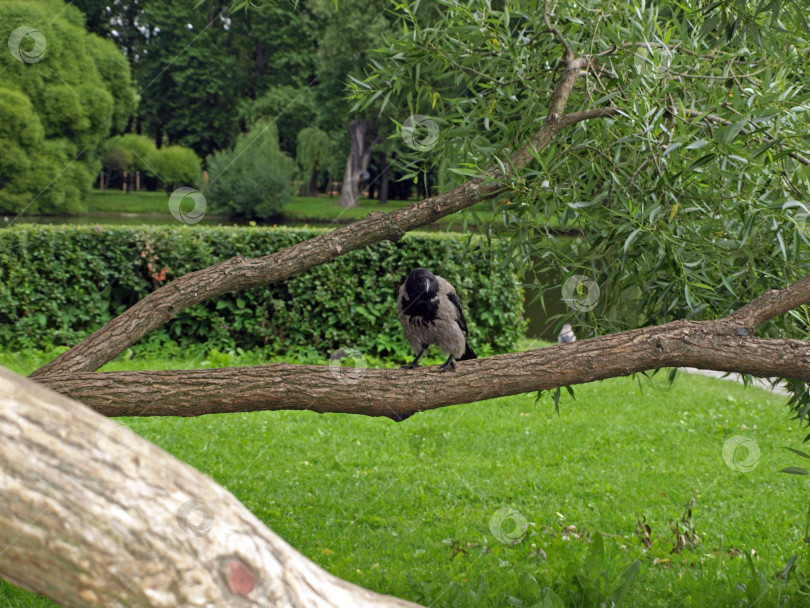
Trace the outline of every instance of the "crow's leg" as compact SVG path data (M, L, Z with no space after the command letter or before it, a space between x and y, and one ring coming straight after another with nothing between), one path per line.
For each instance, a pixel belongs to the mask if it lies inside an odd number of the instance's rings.
M445 363L440 366L440 371L444 372L448 370L455 370L455 366L454 359L452 355L450 355Z
M401 366L401 369L413 369L419 366L418 361L427 349L427 345L421 349L421 350L416 356L415 358L409 365Z

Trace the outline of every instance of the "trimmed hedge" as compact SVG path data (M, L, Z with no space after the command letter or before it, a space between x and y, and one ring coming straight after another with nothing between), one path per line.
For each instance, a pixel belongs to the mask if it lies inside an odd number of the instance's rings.
M447 233L437 234L409 234L398 243L384 242L358 250L278 284L227 294L194 306L176 316L169 324L147 335L133 348L136 353L168 355L181 349L224 350L261 348L269 353L285 354L301 352L328 357L336 347L353 347L366 354L382 357L411 355L396 317L395 290L413 266L429 267L455 285L464 305L473 348L481 354L511 350L523 334L522 293L516 276L502 264L481 239ZM18 225L0 231L0 349L13 350L73 345L170 279L235 256L260 257L322 233L320 229L292 228L69 226Z

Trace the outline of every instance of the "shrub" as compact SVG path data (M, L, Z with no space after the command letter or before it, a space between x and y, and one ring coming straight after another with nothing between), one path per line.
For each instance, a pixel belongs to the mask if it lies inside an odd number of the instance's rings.
M153 157L153 166L154 170L163 183L166 191L170 192L180 186L199 186L201 174L201 160L192 149L177 145L170 145L158 149Z
M293 192L292 182L297 170L294 161L279 149L276 127L271 123L256 126L250 133L239 137L232 150L218 152L207 160L211 180L203 189L208 202L216 212L223 213L235 218L264 219L278 216L282 206L292 198Z
M148 335L135 348L136 352L159 354L183 349L224 350L262 348L268 353L310 352L327 356L338 347L352 347L372 356L408 356L410 352L396 317L395 290L410 270L417 266L429 267L455 285L465 306L471 344L479 355L512 349L523 333L522 293L514 273L505 269L483 241L454 234L410 234L397 243L382 242L348 254L281 283L228 294L194 306L176 316L170 323ZM43 226L22 224L0 231L0 349L15 350L74 344L168 280L235 256L261 257L322 233L320 229L206 227Z
M157 149L152 140L148 137L138 134L130 133L113 137L106 141L104 146L105 152L104 158L105 166L108 170L129 171L141 171L148 175L154 175L153 167L154 159ZM119 166L125 161L130 161L124 166Z

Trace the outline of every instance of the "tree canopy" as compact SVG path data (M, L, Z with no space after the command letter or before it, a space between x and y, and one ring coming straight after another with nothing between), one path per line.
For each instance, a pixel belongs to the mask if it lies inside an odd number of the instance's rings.
M361 106L392 98L405 99L398 122L417 112L429 116L440 128L438 140L429 150L410 150L407 160L419 170L438 166L457 182L485 174L493 156L502 167L549 113L548 93L559 78L560 61L586 56L588 72L569 98L567 111L593 114L534 156L526 170L497 181L503 186L492 204L502 217L501 231L512 237L514 257L532 277L541 277L543 293L567 287L574 303L567 316L598 334L681 319L708 319L727 314L754 294L788 285L808 272L808 158L801 152L807 147L808 55L796 11L737 16L744 29L724 13L703 9L698 2L604 3L595 0L582 2L521 2L498 9L494 3L447 3L438 21L421 25L419 2L401 4L396 36L380 53L363 83L354 85ZM763 325L761 334L770 337L807 337L809 316L806 307Z
M100 145L112 131L121 131L135 104L135 92L130 79L129 64L113 44L85 31L82 13L58 0L41 0L22 2L3 0L0 5L3 39L9 40L9 52L0 53L0 143L4 152L0 161L0 211L16 213L38 213L75 212L81 210L82 200L98 170Z

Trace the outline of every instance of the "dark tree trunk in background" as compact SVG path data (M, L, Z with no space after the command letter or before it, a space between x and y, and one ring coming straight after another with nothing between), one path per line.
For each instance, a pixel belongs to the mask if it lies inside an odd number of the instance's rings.
M307 192L306 196L312 197L316 197L318 195L317 184L317 171L313 170L312 174L309 181L307 188Z
M375 197L375 192L377 184L376 185L376 180L373 180L369 182L368 188L367 197L369 200L373 200Z
M378 199L380 204L386 204L389 196L389 181L390 173L388 161L386 153L384 151L379 154L380 169L381 171L379 181L379 195Z
M340 207L358 207L361 189L360 185L368 176L367 170L370 158L372 144L366 143L367 122L362 119L354 119L348 125L351 141L351 151L346 163L346 167L339 201Z

